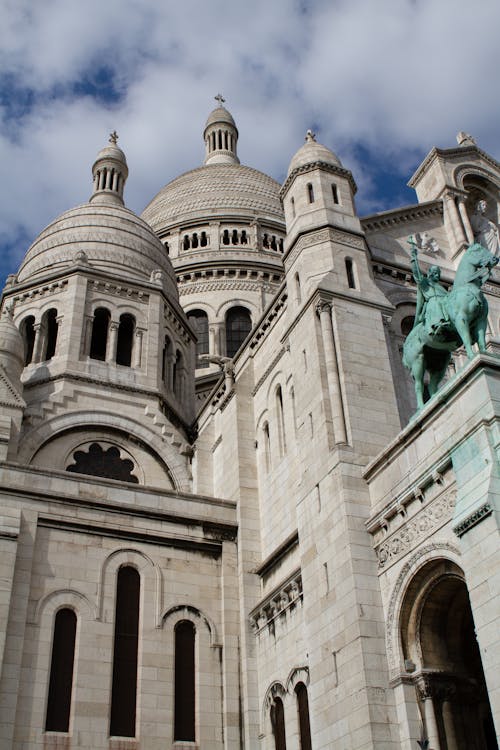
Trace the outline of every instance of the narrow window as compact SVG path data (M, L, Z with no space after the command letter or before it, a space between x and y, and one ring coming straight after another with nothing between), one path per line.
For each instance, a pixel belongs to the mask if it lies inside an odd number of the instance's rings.
M294 432L296 435L297 427L296 411L295 396L294 390L293 386L290 390L290 396L292 407L292 413L294 429Z
M301 293L301 287L300 278L298 272L295 275L296 300L297 304L300 304L302 300Z
M175 394L179 399L182 398L182 382L183 362L183 358L181 352L177 349L175 356L173 364L173 378L172 387Z
M169 376L171 364L170 361L171 356L172 348L171 342L169 337L165 335L164 343L162 361L162 379L164 383L169 384Z
M228 357L233 357L236 353L250 332L251 328L251 317L249 311L243 307L238 306L230 309L226 316L226 353Z
M269 425L266 421L263 426L264 449L266 470L268 472L270 469L271 460L270 437Z
M284 420L283 399L281 386L278 386L276 390L276 403L277 415L278 429L279 445L280 455L283 456L286 451L286 446L285 425Z
M189 236L187 235L185 235L183 241L183 248L184 250L188 250L190 247L190 243Z
M105 360L110 319L110 312L105 308L97 308L94 313L90 349L90 358L103 361Z
M307 688L303 683L298 683L295 688L295 692L296 696L299 726L300 740L300 750L312 750L309 715Z
M349 288L356 288L355 278L354 271L353 262L351 258L346 258L345 261L346 274Z
M263 247L265 248L269 248L269 241L267 233L264 233L263 238Z
M227 151L228 148L228 135L227 131L224 131L224 146Z
M192 238L192 248L197 248L198 246L198 237L197 233L193 233Z
M271 244L270 242L271 249L275 250L276 252L277 248L276 237L274 234L271 239Z
M196 363L196 368L208 367L209 363L200 359L200 355L209 353L209 341L208 318L206 313L201 310L193 310L188 312L187 316L197 336L196 353L197 358Z
M43 359L45 361L49 360L54 356L56 347L58 330L57 313L56 309L52 308L44 315L45 333L45 349Z
M334 204L339 204L338 190L337 185L333 183L332 186L332 192Z
M309 203L313 203L314 201L314 192L313 187L311 183L308 183L307 186L308 197Z
M136 569L130 566L125 566L119 569L117 579L112 687L110 730L110 736L135 737L138 651L139 603L140 595L140 576Z
M69 727L72 691L76 629L77 620L75 612L67 607L58 611L55 618L53 637L49 687L45 727L45 731L64 732L69 732Z
M24 349L25 353L24 364L25 366L31 363L33 355L35 336L35 331L34 326L35 320L34 316L29 316L23 320L21 324L20 329L24 343Z
M175 702L174 725L174 741L195 742L195 627L190 621L182 621L175 627Z
M207 246L207 235L205 231L202 231L201 234L200 245L203 247Z
M241 237L241 244L247 244L248 242L246 230L242 230Z
M238 243L238 233L236 229L234 229L232 233L232 239L231 241L233 245L239 244Z
M282 238L280 238L279 241L279 250L282 254L284 251L284 242Z
M228 245L230 244L229 231L226 229L225 231L224 229L222 241L224 245Z
M117 341L117 346L116 363L120 365L129 366L131 365L134 331L135 333L135 319L131 314L125 313L120 316Z
M285 724L284 709L282 701L279 697L276 697L271 708L271 722L275 745L275 750L286 750L286 741Z
M219 129L218 134L218 148L221 149L222 149L222 133Z
M291 200L292 217L295 218L296 214L295 203L294 197L292 195Z
M169 255L169 244L167 240L166 242L165 240L164 245L167 255Z

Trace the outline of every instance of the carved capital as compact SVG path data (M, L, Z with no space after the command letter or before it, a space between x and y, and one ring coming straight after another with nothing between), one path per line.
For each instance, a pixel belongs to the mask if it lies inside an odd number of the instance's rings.
M331 315L332 305L329 301L321 300L316 303L315 308L316 314L320 317L322 313L326 312Z

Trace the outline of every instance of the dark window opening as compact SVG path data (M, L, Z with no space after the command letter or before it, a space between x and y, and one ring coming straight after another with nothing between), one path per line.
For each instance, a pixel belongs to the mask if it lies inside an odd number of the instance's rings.
M34 316L29 316L23 320L21 324L21 333L23 338L25 354L24 364L25 366L31 363L33 356L35 337L35 331L34 326L35 320Z
M271 244L270 242L271 249L275 250L275 251L277 250L277 246L276 237L273 235L271 239Z
M308 702L307 687L302 683L298 683L295 688L299 724L300 742L300 750L312 750Z
M196 367L201 368L208 367L210 363L199 359L200 355L209 353L209 341L208 318L206 313L200 310L194 310L187 313L187 316L197 336L196 353Z
M173 372L172 387L175 394L178 398L182 398L182 380L183 358L181 352L177 349L175 356L173 364Z
M332 190L333 200L335 204L339 204L338 189L336 184L332 184Z
M207 241L207 236L205 231L202 231L201 234L200 245L203 247L207 246L208 242Z
M220 130L218 132L218 148L221 149L222 149L222 134Z
M242 230L241 237L241 244L247 244L248 242L246 230Z
M106 356L107 341L110 319L110 312L104 308L97 308L94 313L94 318L92 328L92 332L90 348L90 357L104 362Z
M138 478L132 474L134 467L133 462L129 459L125 459L121 458L119 449L113 446L104 449L97 443L92 443L89 447L87 452L81 450L75 451L72 457L74 463L70 464L66 469L67 471L112 479L134 483L138 483Z
M226 245L230 244L230 241L229 232L226 228L223 233L223 237L222 241L224 245Z
M195 741L195 627L190 621L182 621L175 627L175 700L174 741Z
M284 251L284 242L282 238L280 238L279 243L279 250L282 254Z
M286 750L286 741L285 724L284 709L282 701L279 697L276 697L270 711L272 729L275 743L275 750Z
M190 247L190 243L189 236L187 235L185 235L183 241L183 248L184 250L188 250Z
M64 732L69 732L69 727L72 691L76 631L77 619L74 611L68 608L58 610L55 619L53 637L49 687L45 727L45 731Z
M238 243L238 233L236 229L234 229L232 233L232 237L231 241L233 245L239 244Z
M265 248L269 248L269 241L267 233L266 232L263 236L263 247Z
M45 350L43 359L46 361L51 359L55 354L58 330L57 313L57 309L50 309L45 316L45 333L46 337L45 342Z
M226 316L226 353L228 357L233 357L236 353L250 332L251 330L251 317L249 312L246 308L238 306L230 309Z
M125 313L120 316L118 331L117 344L116 363L120 365L129 366L131 365L133 343L133 339L135 330L135 319L131 314Z
M295 202L294 197L292 195L291 200L292 216L294 219L296 215Z
M198 237L197 233L193 233L192 240L192 248L197 248L198 246Z
M169 255L169 244L166 240L164 243L164 245L167 255Z
M355 289L356 285L354 271L353 262L350 258L346 258L345 261L346 274L349 288Z
M314 192L313 187L311 183L308 183L307 186L308 197L309 203L313 203L314 201Z
M406 336L409 334L413 327L414 323L414 316L407 316L401 320L401 331L402 335Z
M115 620L113 665L110 729L110 736L135 737L137 684L138 642L140 583L140 576L136 569L130 566L123 566L118 572L117 580Z

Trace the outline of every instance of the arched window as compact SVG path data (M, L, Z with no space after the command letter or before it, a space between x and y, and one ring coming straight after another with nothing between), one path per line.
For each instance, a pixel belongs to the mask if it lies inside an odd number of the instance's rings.
M193 623L186 621L182 621L175 627L175 697L174 720L174 741L180 741L195 742L195 629Z
M202 231L201 233L200 246L204 247L207 246L208 242L207 241L207 235L205 231Z
M192 310L187 313L187 316L197 336L196 353L197 357L196 366L197 368L208 367L210 363L199 359L201 354L207 354L209 351L209 342L208 319L207 314L201 310Z
M177 398L182 399L182 390L183 368L183 358L182 353L178 350L176 350L175 357L173 364L172 384L172 388Z
M314 192L313 187L311 183L308 183L307 186L307 191L309 203L313 203L314 201Z
M75 646L77 618L73 609L65 608L58 611L55 618L53 636L49 686L45 727L45 731L64 732L69 732L69 727L71 704Z
M295 280L296 300L297 304L301 304L302 299L301 292L301 288L300 277L298 273L299 272L295 273Z
M193 233L192 238L192 248L197 248L198 246L198 235L197 233Z
M171 387L171 367L172 345L170 338L167 336L165 336L164 343L162 361L162 380L167 386Z
M298 718L300 738L300 750L312 750L310 726L308 701L307 688L301 681L295 686L295 691L297 703Z
M267 249L269 248L269 241L268 234L266 233L264 233L263 238L263 247Z
M238 237L238 233L236 229L234 229L233 228L231 241L233 245L234 245L238 244L239 240Z
M345 258L345 266L347 279L349 288L355 289L356 287L354 268L353 262L351 258Z
M184 236L183 243L183 248L184 250L188 250L190 247L190 242L189 237L187 234Z
M43 361L49 360L54 356L56 347L58 330L57 313L56 309L52 308L45 313L43 319L43 326L45 330L45 335Z
M281 698L276 697L271 707L270 717L275 744L275 750L286 750L286 739L285 726L284 707Z
M110 318L110 312L105 308L97 308L94 313L94 317L93 322L89 356L94 359L104 361L106 357L106 352Z
M24 349L25 353L24 364L25 366L31 363L33 357L33 353L35 338L35 331L34 326L35 320L34 316L27 316L22 322L20 328L21 333L24 343Z
M277 249L276 235L272 235L270 246L271 248L272 249L276 251Z
M241 244L246 244L248 243L247 234L246 230L242 230L241 235Z
M117 344L116 363L120 365L131 366L133 342L135 328L135 317L128 313L124 313L120 317L118 329Z
M117 579L112 686L110 729L110 736L135 737L137 682L140 577L138 571L129 565L119 568Z
M285 424L284 419L283 398L281 386L278 386L276 390L276 407L277 415L278 431L279 445L280 455L283 456L286 451L286 445Z
M336 184L332 183L332 193L334 204L339 204L339 202L338 189Z
M225 245L229 245L230 243L229 231L226 228L223 232L222 243Z
M270 434L269 425L267 420L263 426L263 430L264 450L266 471L270 471L271 459Z
M295 202L293 195L290 202L292 211L292 216L294 219L296 215Z
M228 357L233 357L236 353L250 332L251 330L251 319L250 312L244 307L238 306L230 309L226 315L226 353Z

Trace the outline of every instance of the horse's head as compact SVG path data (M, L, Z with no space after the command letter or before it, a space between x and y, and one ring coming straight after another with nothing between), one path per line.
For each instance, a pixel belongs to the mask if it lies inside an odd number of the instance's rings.
M499 262L499 258L491 253L489 250L479 243L474 243L469 246L464 254L464 260L466 257L468 261L473 263L475 267L484 266L492 267Z

